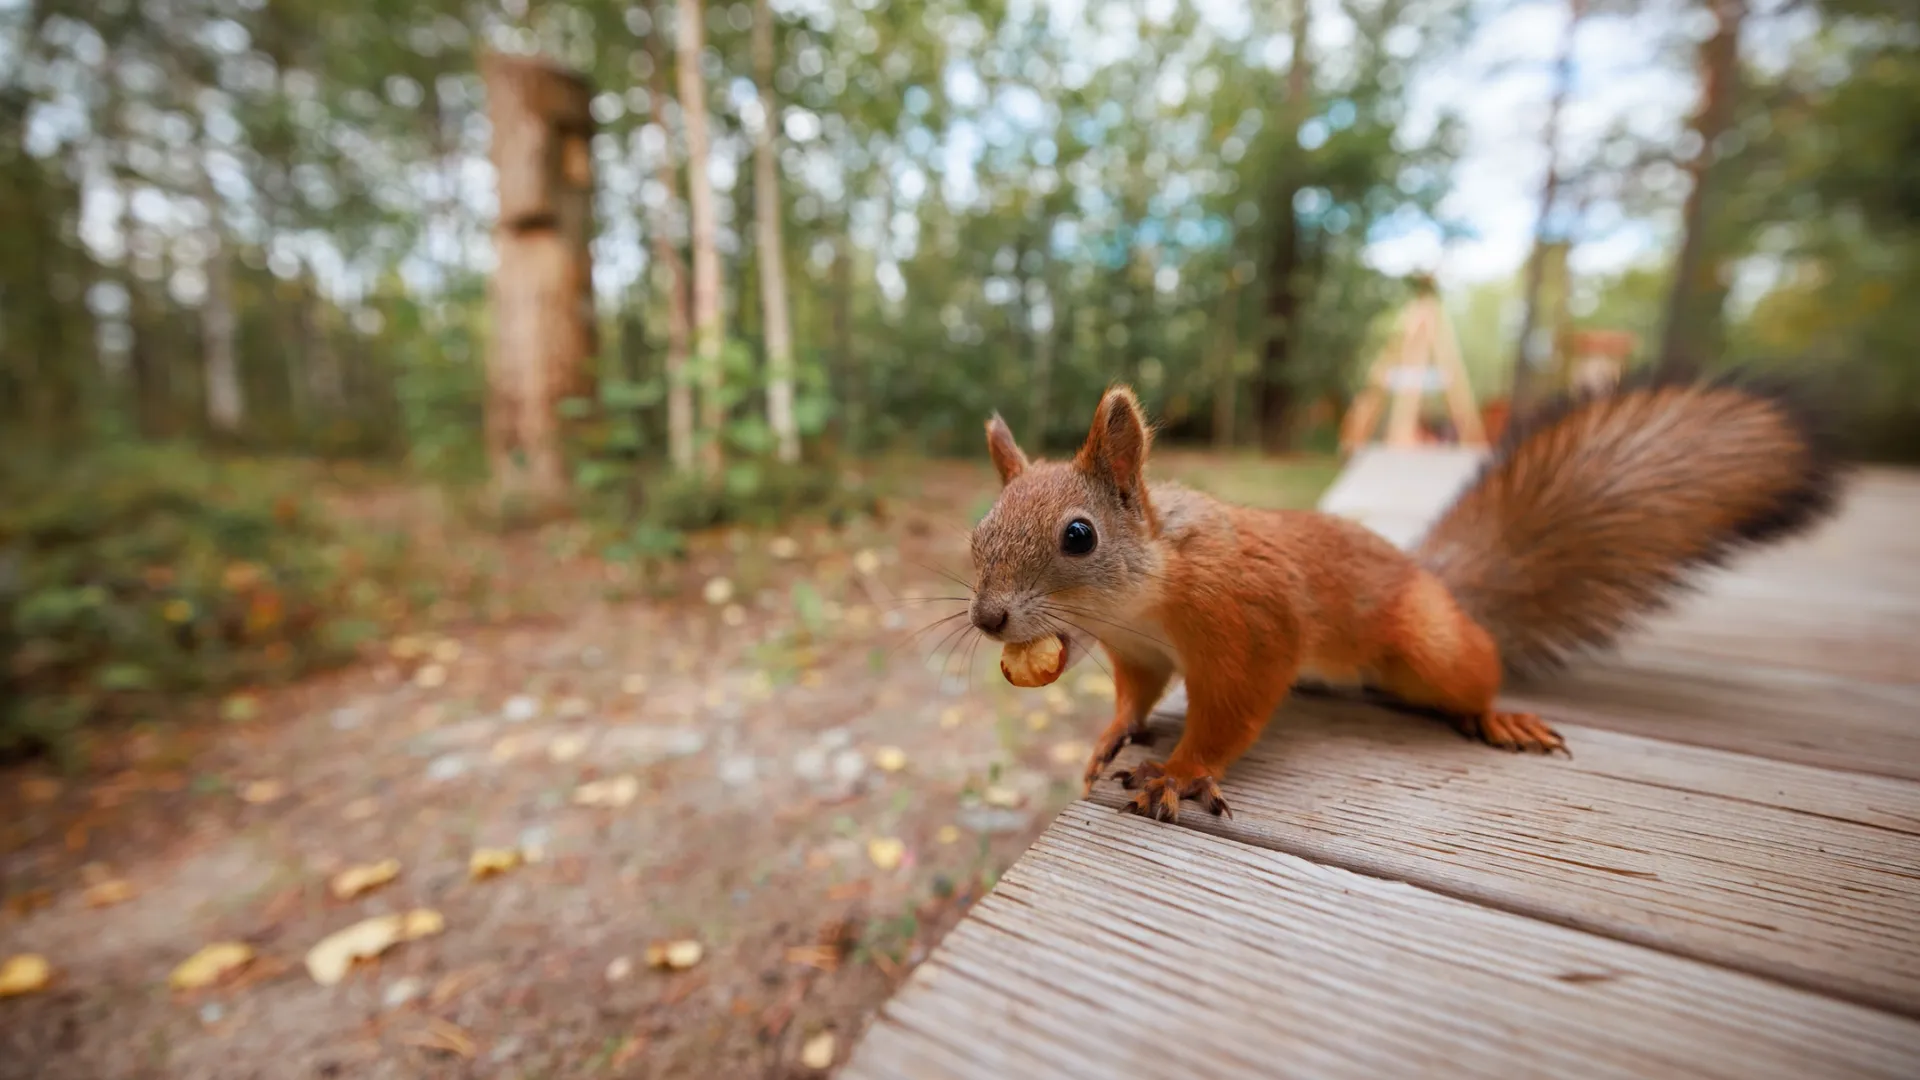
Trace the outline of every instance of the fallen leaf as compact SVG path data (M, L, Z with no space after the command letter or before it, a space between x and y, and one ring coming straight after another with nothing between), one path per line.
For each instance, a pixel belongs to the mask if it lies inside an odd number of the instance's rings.
M863 549L854 555L853 564L856 571L865 576L871 576L877 573L881 565L881 561L879 555L871 549Z
M206 946L177 966L169 976L169 985L178 990L189 990L203 988L214 984L227 975L243 967L254 959L254 950L243 942L220 942Z
M884 746L875 751L874 762L877 767L886 772L898 772L906 766L907 760L905 752L898 747L892 746Z
M575 733L568 733L557 736L549 743L548 752L550 760L556 763L565 763L577 758L586 750L589 740L586 735Z
M430 909L415 909L404 914L392 914L366 919L330 934L312 947L306 954L305 965L311 977L322 985L335 985L343 979L356 961L376 957L395 944L437 934L444 930L444 917Z
M1110 700L1115 697L1115 687L1111 678L1100 672L1087 672L1080 676L1076 683L1076 690L1084 696L1104 698Z
M339 872L331 879L330 888L335 898L345 902L393 880L401 870L401 864L395 859L389 858L376 863L353 866Z
M944 729L952 729L958 727L965 719L963 708L957 706L953 706L944 710L940 718L940 726Z
M622 691L629 695L640 695L645 693L648 687L648 680L645 675L636 673L625 676L622 681L621 686Z
M238 795L244 802L254 805L263 805L278 800L285 792L285 786L281 781L272 779L253 780L242 786Z
M722 620L728 627L739 627L744 625L747 620L747 614L745 608L738 604L728 604L722 611Z
M1054 744L1049 751L1049 757L1055 763L1061 765L1072 765L1084 762L1091 752L1089 745L1078 740L1066 740Z
M477 849L469 857L469 872L471 880L480 880L512 869L520 865L522 861L521 853L516 849Z
M634 966L630 958L622 956L610 961L605 971L605 977L608 982L620 982L631 976Z
M809 669L802 674L799 681L801 686L810 689L816 689L825 685L827 681L825 673L818 669Z
M107 879L90 886L82 896L87 907L96 908L111 906L125 902L133 898L135 894L135 890L131 883L124 879Z
M1036 710L1028 714L1026 718L1027 725L1031 731L1037 732L1045 730L1051 722L1051 718L1048 713Z
M490 750L490 759L496 763L505 763L518 756L532 740L530 736L519 734L510 734L497 739Z
M415 659L427 652L427 645L418 637L408 635L394 639L389 646L389 654L393 659L403 661Z
M632 803L639 793L639 780L630 774L617 777L583 784L575 790L573 801L576 805L611 808L624 807Z
M954 825L941 826L936 835L937 841L944 845L955 843L960 839L961 831Z
M821 1032L809 1038L803 1046L800 1057L801 1063L808 1068L818 1071L826 1070L833 1064L836 1048L836 1041L832 1032Z
M703 597L709 605L717 607L727 604L732 598L734 594L734 587L732 582L724 577L716 577L707 581L703 589Z
M20 781L18 789L23 799L31 803L43 803L52 801L58 797L62 789L60 781L44 777L29 777Z
M989 806L1004 808L1014 808L1024 804L1025 796L1019 791L1008 787L997 785L991 785L982 794L982 801Z
M836 971L840 961L840 950L830 945L791 946L784 951L786 963L812 967L818 970L829 972Z
M51 966L45 958L36 954L22 954L9 957L0 967L0 998L16 996L41 991L50 984L52 973Z
M890 871L899 866L905 853L905 845L900 839L891 837L877 837L868 841L867 852L870 861L881 870Z
M768 544L768 551L774 558L782 560L790 560L797 557L800 552L800 544L790 536L775 536Z
M668 942L656 942L648 946L646 956L649 966L666 970L685 970L697 965L705 953L701 942L691 939Z
M447 680L447 669L439 663L431 663L421 667L415 674L414 683L422 689L436 689L444 685Z
M478 1050L471 1037L462 1029L448 1021L436 1018L429 1021L426 1028L409 1032L399 1036L399 1041L404 1044L424 1049L437 1050L466 1059L472 1059Z
M463 651L460 642L450 639L443 639L435 645L432 651L433 659L442 664L452 664L459 659Z

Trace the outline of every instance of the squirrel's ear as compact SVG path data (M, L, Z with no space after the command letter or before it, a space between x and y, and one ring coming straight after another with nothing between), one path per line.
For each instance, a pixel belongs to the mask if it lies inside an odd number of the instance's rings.
M987 444L990 457L1003 485L1010 482L1024 471L1028 463L1028 459L1016 443L1008 426L996 411L986 423Z
M1111 388L1102 398L1086 441L1076 456L1075 463L1080 470L1112 483L1125 501L1143 503L1144 472L1150 441L1150 434L1138 399L1130 388L1122 385Z

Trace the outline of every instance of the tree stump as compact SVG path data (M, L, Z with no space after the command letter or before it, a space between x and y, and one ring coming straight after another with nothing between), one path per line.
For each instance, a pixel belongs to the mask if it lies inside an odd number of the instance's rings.
M591 88L585 77L540 58L489 54L480 59L492 129L491 158L498 175L499 214L494 233L498 263L490 288L493 328L488 355L487 442L494 483L502 498L524 498L545 507L564 499L568 488L562 453L559 402L589 390L587 359L597 349L589 245L592 229Z

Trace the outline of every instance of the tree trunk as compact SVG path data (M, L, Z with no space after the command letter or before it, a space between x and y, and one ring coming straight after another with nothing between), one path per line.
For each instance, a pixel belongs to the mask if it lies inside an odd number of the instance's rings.
M1275 204L1278 220L1268 271L1265 345L1255 389L1255 405L1261 445L1271 453L1288 449L1294 390L1290 370L1291 352L1298 333L1300 234L1294 203L1301 188L1299 165L1290 163L1280 180ZM1308 40L1310 33L1310 5L1308 0L1296 0L1291 30L1292 52L1287 81L1287 100L1284 125L1280 137L1290 154L1299 153L1298 134L1310 111L1311 73Z
M493 132L492 157L498 176L500 210L495 233L498 266L490 289L494 328L488 359L487 434L494 480L501 496L525 495L544 508L563 499L567 489L560 436L559 403L585 389L585 366L595 347L590 252L592 181L589 142L594 127L587 107L592 93L584 77L538 59L494 54L482 59Z
M237 364L237 318L234 310L231 269L222 220L221 202L210 177L202 167L199 178L201 196L209 216L204 238L208 249L205 263L206 293L200 311L204 389L207 423L220 436L236 436L245 420L245 400Z
M668 150L657 165L656 175L666 194L664 204L651 223L654 255L667 274L667 347L665 361L669 455L675 471L688 472L695 468L695 443L693 391L687 371L692 322L689 307L687 268L669 232L670 209L679 198L676 172ZM657 33L649 35L649 47L653 62L650 84L654 112L665 134L667 94L665 80L668 58ZM657 29L665 20L656 20Z
M834 260L832 268L832 328L837 368L840 373L838 402L842 415L842 444L850 447L859 445L865 434L864 402L866 397L854 355L852 302L853 298L850 223L844 220L834 239Z
M1727 291L1719 245L1711 234L1721 171L1716 166L1716 144L1730 126L1739 89L1739 42L1747 7L1746 0L1706 0L1715 25L1714 33L1700 46L1701 100L1691 126L1698 139L1698 149L1688 165L1691 184L1682 215L1683 237L1674 272L1658 363L1668 368L1697 366L1719 352L1723 335L1723 309Z
M1212 439L1215 449L1225 450L1233 445L1235 416L1237 411L1235 370L1238 346L1239 300L1239 283L1235 281L1229 283L1221 299L1217 330L1219 337L1215 367L1215 387L1213 397Z
M752 27L752 44L763 117L755 148L755 208L768 372L767 408L769 424L775 437L778 460L791 463L799 460L800 444L794 413L793 348L783 251L776 155L776 134L779 124L773 89L774 50L772 16L767 0L757 0Z
M1543 137L1547 161L1532 248L1526 266L1522 300L1522 319L1516 346L1510 403L1510 409L1523 411L1533 395L1535 376L1545 359L1537 330L1539 299L1545 268L1545 254L1552 211L1558 198L1561 181L1558 139L1561 118L1571 86L1573 53L1578 27L1584 15L1584 0L1570 0L1570 13L1555 65L1555 80Z
M680 106L685 126L692 257L692 314L699 385L700 457L702 468L709 475L717 474L722 463L722 429L723 421L721 356L723 345L720 268L716 243L717 217L709 171L710 144L704 82L699 60L704 47L704 16L702 0L679 0L677 20L677 71Z

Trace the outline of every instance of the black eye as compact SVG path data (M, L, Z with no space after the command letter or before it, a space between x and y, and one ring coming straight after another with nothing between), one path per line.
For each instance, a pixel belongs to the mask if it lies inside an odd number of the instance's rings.
M1081 556L1091 553L1096 547L1097 540L1093 525L1082 519L1076 519L1067 524L1062 534L1061 549L1064 554L1071 556Z

